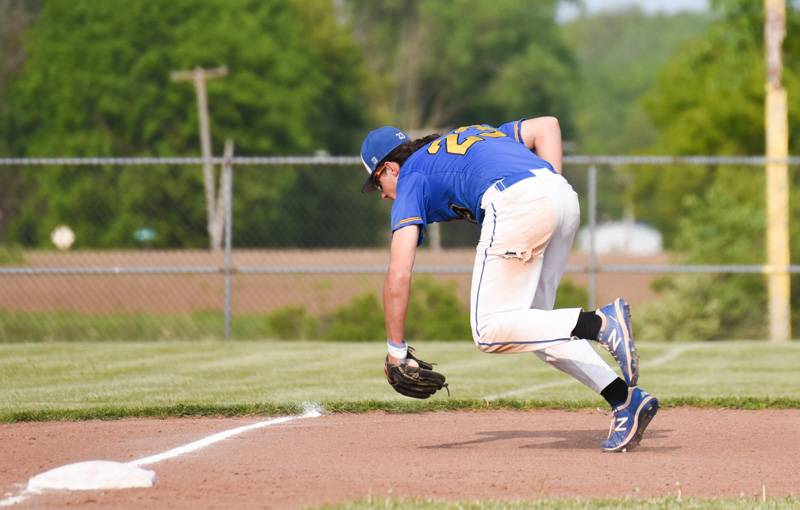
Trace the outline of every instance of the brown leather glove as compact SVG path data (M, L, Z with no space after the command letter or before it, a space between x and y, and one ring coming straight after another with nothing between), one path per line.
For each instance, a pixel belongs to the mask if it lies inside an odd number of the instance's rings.
M433 370L433 364L421 360L415 356L413 348L408 347L407 357L398 364L391 364L387 354L384 364L384 370L387 380L395 391L406 396L421 399L426 399L444 387L449 394L449 389L444 375Z

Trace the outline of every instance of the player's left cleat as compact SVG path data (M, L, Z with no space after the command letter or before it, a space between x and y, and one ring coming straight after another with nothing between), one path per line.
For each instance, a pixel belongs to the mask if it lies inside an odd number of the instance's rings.
M613 410L614 417L612 422L607 440L601 444L604 451L612 452L629 451L639 445L643 434L650 422L656 414L659 408L659 403L656 398L637 387L631 387L628 391L628 397L626 402Z
M609 351L619 365L623 376L627 384L632 387L637 385L639 373L638 367L639 363L639 357L635 347L630 318L630 307L624 299L618 297L615 301L601 308L596 312L600 317L602 322L598 337L598 342Z

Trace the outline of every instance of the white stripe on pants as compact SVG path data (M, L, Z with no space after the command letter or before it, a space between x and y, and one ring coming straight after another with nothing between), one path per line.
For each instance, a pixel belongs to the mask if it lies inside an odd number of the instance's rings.
M553 310L556 294L580 220L578 197L564 178L547 170L535 170L535 176L518 182L501 192L492 186L485 193L481 204L485 213L473 271L471 295L471 322L474 340L479 349L488 353L535 352L539 357L599 392L617 377L586 340L570 339L577 320L580 308Z

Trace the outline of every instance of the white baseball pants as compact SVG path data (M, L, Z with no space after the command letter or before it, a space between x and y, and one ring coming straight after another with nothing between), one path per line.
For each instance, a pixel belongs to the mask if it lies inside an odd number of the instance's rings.
M471 323L474 341L481 351L489 353L535 352L542 360L571 375L598 393L618 377L597 353L588 341L570 337L582 309L576 308L553 310L558 286L563 273L580 220L580 213L577 195L565 178L546 169L532 171L533 177L522 180L503 190L493 185L484 194L481 205L485 213L473 271L471 294Z

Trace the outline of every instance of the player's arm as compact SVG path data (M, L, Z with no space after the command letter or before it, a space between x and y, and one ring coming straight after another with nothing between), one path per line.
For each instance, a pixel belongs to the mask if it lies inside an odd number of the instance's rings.
M404 324L407 312L412 272L419 235L420 225L411 225L394 231L391 243L391 250L390 261L383 291L383 299L387 339L394 344L402 344L404 340ZM389 362L396 363L400 360L390 356Z
M549 116L525 119L521 124L520 129L521 139L525 146L534 151L541 158L549 162L559 174L562 170L563 150L560 124L556 117Z

